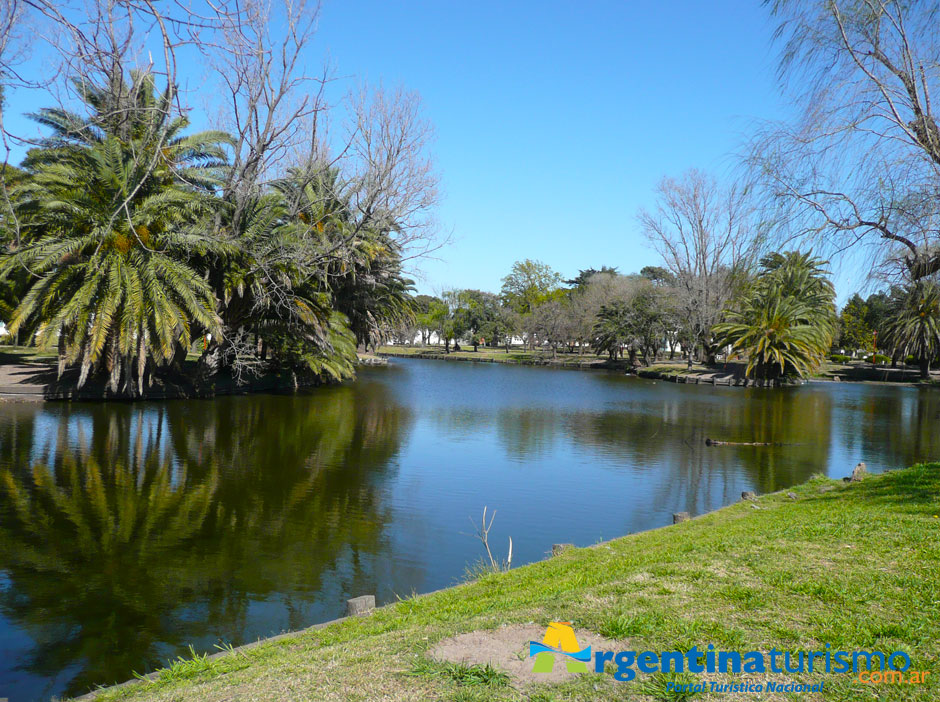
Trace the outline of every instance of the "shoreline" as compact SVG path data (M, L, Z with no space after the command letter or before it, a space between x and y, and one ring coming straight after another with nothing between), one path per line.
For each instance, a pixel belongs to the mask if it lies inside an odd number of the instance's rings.
M324 384L318 380L303 380L282 372L272 372L240 384L228 375L219 375L213 378L210 385L199 387L184 379L178 382L163 380L148 389L139 397L129 397L111 394L100 380L91 380L83 389L76 388L70 376L75 376L74 368L67 371L63 380L58 378L55 364L47 361L0 364L0 402L58 402L63 401L124 402L197 399L210 399L214 397L266 393L292 393L298 390L314 388ZM370 354L359 354L359 365L365 367L387 365L387 360Z
M761 387L753 380L744 381L743 364L734 363L731 368L720 367L706 368L700 366L689 371L684 362L665 365L661 362L645 367L632 367L627 360L610 361L596 356L588 360L573 360L569 358L554 359L546 357L519 358L527 352L505 354L501 351L489 352L458 351L445 354L441 350L429 351L396 350L392 347L382 346L375 355L386 358L414 358L424 360L477 363L485 363L546 368L562 370L585 370L618 371L641 378L675 383L735 387ZM829 364L818 375L773 387L791 387L810 382L831 382L864 383L886 385L903 385L913 387L940 387L940 375L934 370L931 380L925 381L919 378L919 371L908 368L894 369L880 367L838 366Z
M266 393L287 394L321 385L319 381L301 381L284 373L271 373L240 384L230 377L221 375L214 378L210 386L198 387L187 381L162 381L157 385L146 389L140 398L110 394L99 380L78 390L68 377L75 372L70 368L63 381L57 378L55 364L45 359L15 363L0 363L0 403L61 401L122 402L203 399L225 396ZM536 356L528 357L524 351L515 353L458 351L445 354L441 351L399 350L385 346L373 353L358 353L360 367L387 366L389 358L409 358L438 361L497 364L563 370L616 372L651 380L688 384L734 387L758 387L753 380L745 381L741 368L695 368L690 372L684 364L655 364L649 367L632 367L627 360L613 361L595 356L584 359L578 356L555 358ZM912 369L845 367L829 367L816 376L779 386L788 387L810 382L838 382L901 385L918 388L940 387L940 375L923 382Z
M321 622L296 630L283 632L211 654L206 655L205 659L210 661L234 657L265 645L278 643L332 626L365 618L393 607L403 600L382 604L360 614L343 616ZM754 504L755 500L742 496L740 500L694 516L687 516L683 519L675 515L672 523L628 533L586 546L579 547L572 544L554 544L545 558L519 566L516 570L550 561L563 553L568 553L581 549L596 549L608 546L623 539L660 532L696 520L713 515L743 504ZM133 679L96 689L74 698L63 698L62 702L91 702L101 695L115 693L138 684L157 681L167 669L163 668ZM474 583L471 581L458 583L454 585L413 595L412 600L430 597L455 590ZM756 499L778 496L809 483L803 484L760 495Z
M103 700L214 699L220 696L283 699L284 689L303 697L296 685L323 693L317 699L340 700L355 692L360 699L451 699L460 686L437 673L423 681L407 670L435 670L435 645L464 635L478 637L524 625L564 618L575 622L580 636L595 632L614 640L626 638L640 650L670 650L676 639L741 647L760 641L799 648L805 641L798 637L779 641L778 622L790 621L798 629L829 608L830 596L844 602L827 634L810 627L803 636L824 637L848 651L857 647L852 626L867 620L873 577L886 589L876 591L889 598L895 582L913 577L912 569L929 580L939 574L933 543L937 505L917 503L917 496L940 486L940 465L935 462L868 476L855 484L817 476L799 485L754 497L745 492L740 500L687 520L676 514L672 523L578 548L562 548L543 560L386 604L361 615L343 617L262 639L197 660L190 673L184 660L143 677L89 692L74 700ZM600 700L622 699L624 688L606 676L584 676ZM729 607L737 623L726 642L714 617ZM886 536L902 530L913 552L901 559ZM805 589L817 581L813 565L824 568L826 591L807 599ZM936 655L914 644L911 653L920 666L931 667ZM720 565L730 556L750 564L745 572L729 571ZM922 606L931 587L906 591L914 600L902 604ZM488 699L516 699L514 686L508 686L505 697L487 688ZM857 681L834 678L833 684L844 689ZM760 611L765 601L773 604L769 621ZM927 685L920 690L928 700L937 689ZM900 559L887 568L881 554ZM863 525L862 529L846 531L846 524ZM384 681L382 691L376 689L376 677ZM901 616L886 612L885 622ZM635 614L618 615L620 606ZM516 656L507 650L506 663Z
M376 353L379 357L388 358L413 358L421 360L431 360L538 367L566 370L589 370L628 371L630 367L627 361L616 361L612 363L608 360L597 358L581 361L553 360L549 358L513 358L511 354L501 358L502 352L492 354L468 351L452 352L448 354L441 352L402 352L390 351L388 347L381 347ZM479 354L477 358L461 355L460 354Z

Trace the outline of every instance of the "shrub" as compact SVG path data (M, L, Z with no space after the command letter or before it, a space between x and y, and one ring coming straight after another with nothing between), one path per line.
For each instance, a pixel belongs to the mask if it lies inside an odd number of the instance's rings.
M830 356L830 360L835 363L847 363L851 360L850 356L842 354L833 354Z
M891 358L885 355L877 353L873 355L866 358L866 362L871 363L878 365L884 365L891 362Z

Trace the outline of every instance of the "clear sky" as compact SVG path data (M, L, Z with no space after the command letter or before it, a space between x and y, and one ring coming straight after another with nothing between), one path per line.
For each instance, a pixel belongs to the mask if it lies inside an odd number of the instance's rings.
M662 175L678 175L692 166L727 174L754 118L782 118L789 112L775 79L776 49L770 41L774 26L765 7L744 0L660 2L476 2L334 0L324 5L320 36L340 71L373 81L399 82L423 95L426 113L437 129L435 152L442 178L441 224L454 238L435 260L421 263L426 278L417 285L423 293L450 287L496 290L514 261L528 257L542 260L571 278L582 268L610 265L629 273L658 260L639 232L635 217L638 207L653 204L653 188Z
M726 176L736 165L735 157L756 119L782 119L791 112L775 77L777 49L772 43L773 21L761 3L742 0L671 0L665 3L555 0L516 2L437 0L325 0L309 73L317 74L320 60L328 54L349 89L357 79L417 90L437 134L433 149L443 183L438 221L452 242L419 265L418 291L432 293L457 286L496 291L515 260L538 258L570 278L583 268L609 265L630 273L658 261L636 226L637 209L654 204L653 189L659 178L697 167ZM9 104L7 128L27 127L18 114L45 104L40 96L19 93ZM836 281L842 300L851 286L840 284ZM198 114L193 127L202 128Z

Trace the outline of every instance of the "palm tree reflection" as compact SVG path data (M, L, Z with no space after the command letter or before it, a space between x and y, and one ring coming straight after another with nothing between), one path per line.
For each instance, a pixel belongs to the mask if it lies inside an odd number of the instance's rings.
M46 679L78 669L61 691L71 696L158 666L194 641L206 647L219 638L237 643L272 631L251 631L251 607L263 604L267 624L291 629L308 624L325 579L344 592L371 583L371 565L386 546L383 534L390 517L382 499L384 483L411 419L407 412L389 402L379 386L357 391L341 386L316 396L267 396L145 406L73 406L58 410L53 440L49 432L17 461L0 470L0 570L6 571L8 583L0 598L5 616L29 633L35 645L18 667Z

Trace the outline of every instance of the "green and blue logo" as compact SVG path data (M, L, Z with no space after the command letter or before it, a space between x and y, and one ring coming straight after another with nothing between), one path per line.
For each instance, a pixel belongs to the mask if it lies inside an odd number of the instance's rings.
M567 657L566 664L568 673L584 673L589 672L586 663L591 661L592 655L590 646L580 649L570 622L550 622L542 642L530 641L529 646L529 657L535 656L534 673L549 673L553 670L556 654Z

